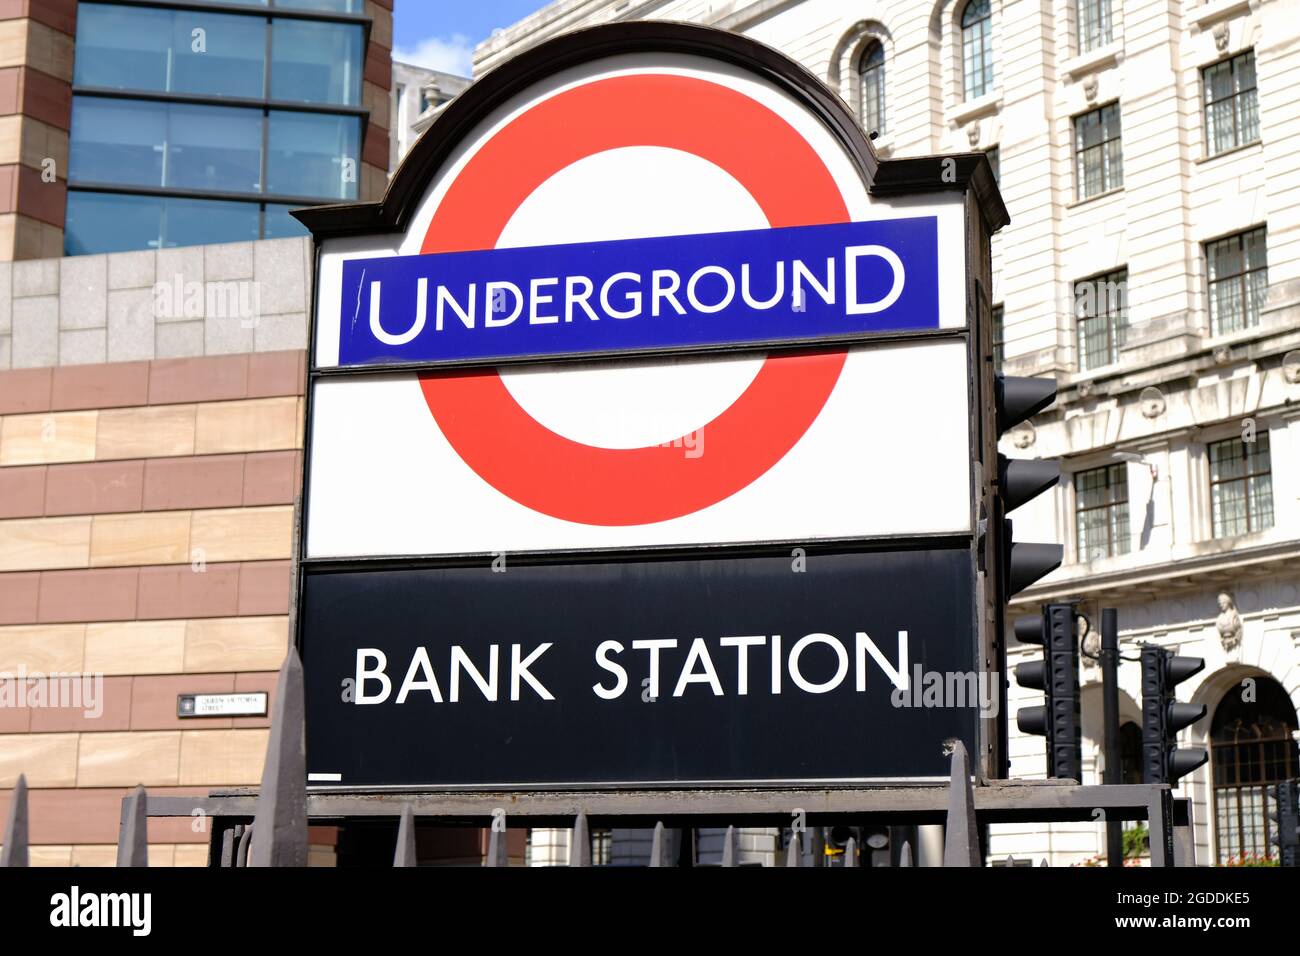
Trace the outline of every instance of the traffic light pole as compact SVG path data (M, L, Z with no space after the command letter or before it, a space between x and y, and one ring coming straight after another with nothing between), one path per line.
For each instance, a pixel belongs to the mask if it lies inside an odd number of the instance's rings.
M1104 729L1104 769L1103 782L1109 786L1122 783L1119 725L1118 665L1119 661L1117 609L1106 608L1101 611L1101 649L1100 653L1103 682ZM1112 867L1123 867L1122 825L1120 821L1108 819L1106 824L1107 836L1107 866Z

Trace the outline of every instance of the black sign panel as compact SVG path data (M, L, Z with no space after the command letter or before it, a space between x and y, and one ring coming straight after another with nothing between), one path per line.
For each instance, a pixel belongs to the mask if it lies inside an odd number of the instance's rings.
M946 776L943 741L959 736L973 749L978 709L996 705L997 687L976 669L969 550L940 550L520 566L326 571L305 568L302 608L309 782L348 787L768 783Z

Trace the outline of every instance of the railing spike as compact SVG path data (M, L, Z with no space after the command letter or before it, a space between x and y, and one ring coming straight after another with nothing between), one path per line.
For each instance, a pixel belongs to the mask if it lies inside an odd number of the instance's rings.
M253 833L253 824L249 824L244 826L243 830L239 837L235 852L234 866L240 868L246 868L249 864L249 858Z
M943 866L948 867L980 867L978 836L974 806L974 798L971 786L969 757L963 741L955 740L953 744L949 789Z
M413 811L410 805L405 805L402 809L397 835L393 865L395 867L417 867L417 851L415 833L415 824Z
M0 851L0 868L29 866L27 781L24 774L20 774L12 792L3 841L3 847Z
M847 842L845 848L845 861L843 866L855 868L859 866L857 855L857 847L855 838L850 837Z
M147 796L144 786L140 785L123 799L122 812L117 852L116 866L120 868L127 867L148 867Z
M803 860L802 839L800 830L796 829L791 832L791 838L787 848L786 861L785 863L786 867L803 867Z
M222 834L219 868L232 868L234 864L235 834L241 829L239 825L225 827Z
M264 769L256 806L255 821L258 837L252 844L248 864L252 867L286 866L306 867L308 859L308 834L306 785L304 684L302 665L296 649L291 646L280 671Z
M738 852L738 838L736 829L734 825L729 825L724 836L724 842L722 854L721 866L726 867L735 867L737 864Z
M673 865L670 855L670 847L667 832L662 821L657 821L654 829L649 862L649 867L669 867Z
M591 855L591 848L587 818L584 812L580 811L575 819L571 835L569 854L569 866L588 867L592 866Z
M899 862L899 867L913 867L911 846L909 842L904 841L900 849Z
M508 843L504 812L494 815L489 835L489 844L483 866L501 868L508 866Z

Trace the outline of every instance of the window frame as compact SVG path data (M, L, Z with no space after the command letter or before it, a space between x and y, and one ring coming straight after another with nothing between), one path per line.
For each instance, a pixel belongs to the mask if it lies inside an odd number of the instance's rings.
M1004 304L999 303L992 306L990 313L990 329L991 351L995 372L1000 371L1005 361L1005 311Z
M1211 159L1262 142L1261 125L1259 115L1257 62L1255 56L1255 48L1252 46L1200 67L1198 71L1200 86L1200 108L1204 141L1203 159ZM1216 100L1209 100L1210 85L1207 81L1209 72L1219 67L1228 66L1235 85L1235 73L1233 67L1237 61L1251 58L1255 83L1247 90L1236 90L1227 97ZM1222 149L1213 149L1210 114L1212 107L1223 102L1233 102L1233 142ZM1237 101L1248 93L1253 96L1255 107L1255 136L1249 140L1240 137Z
M1079 55L1097 50L1114 41L1114 12L1111 0L1074 0L1076 50ZM1100 26L1097 32L1100 36L1097 42L1085 42L1084 21L1083 10L1088 6L1095 6L1097 13L1096 21Z
M1205 281L1206 307L1205 311L1211 339L1247 331L1260 327L1259 306L1254 309L1254 322L1250 321L1250 307L1248 303L1250 290L1250 276L1262 272L1265 285L1265 302L1267 297L1268 279L1268 232L1266 222L1201 242ZM1234 280L1238 282L1242 307L1240 324L1233 328L1224 330L1221 324L1221 318L1215 314L1215 287ZM1236 240L1243 270L1216 278L1211 276L1211 248ZM1247 267L1245 239L1257 233L1261 234L1264 254L1264 265L1253 269Z
M1123 124L1121 103L1118 99L1093 107L1070 117L1070 132L1075 185L1075 203L1081 203L1121 190L1124 186L1123 165ZM1103 131L1101 141L1096 145L1079 148L1080 122L1093 115L1098 115ZM1083 165L1085 155L1094 151L1099 154L1101 161L1101 185L1097 191L1085 193L1085 186L1087 179ZM1119 143L1117 169L1112 169L1109 181L1107 175L1107 147L1112 142ZM1106 138L1104 111L1113 109L1117 128L1116 135Z
M883 138L888 132L887 112L888 108L886 89L888 56L883 40L876 35L869 35L865 41L854 62L856 80L858 120L869 137L873 130L869 125L867 116L868 96L866 80L869 73L878 73L876 104L878 123L873 131ZM869 64L868 61L878 55L878 62Z
M962 97L964 102L970 102L992 93L996 87L996 74L992 32L993 16L993 0L967 0L957 15L958 64L960 69ZM981 5L987 7L987 12L967 22L967 15L972 8ZM978 74L971 68L972 54L977 46L980 61ZM971 79L978 75L978 89Z
M1225 540L1245 535L1262 533L1276 527L1277 519L1276 501L1273 491L1274 460L1269 426L1258 422L1254 442L1244 442L1239 432L1222 438L1206 440L1204 444L1205 477L1206 481L1206 505L1208 512L1210 539L1215 540ZM1214 448L1234 444L1238 446L1254 445L1258 446L1261 440L1266 444L1269 461L1267 471L1244 470L1241 475L1233 478L1214 480ZM1244 487L1245 530L1229 533L1220 533L1220 527L1215 515L1215 489L1219 486L1239 483ZM1263 527L1254 527L1249 483L1252 478L1267 476L1270 523ZM1258 452L1257 446L1254 453L1246 458L1246 469L1250 469L1250 462L1255 459Z
M1120 350L1126 342L1129 326L1127 293L1128 267L1124 266L1077 280L1072 283L1072 309L1075 325L1076 368L1081 372L1091 372L1117 364L1120 360ZM1107 307L1105 311L1095 310L1093 315L1079 315L1080 288L1092 284L1103 284L1120 286L1121 301L1117 310L1110 307L1111 296L1107 295ZM1096 364L1089 364L1084 346L1084 322L1100 320L1106 318L1106 361Z
M1096 466L1075 471L1071 477L1073 520L1075 540L1075 557L1077 563L1089 563L1129 554L1132 550L1132 530L1127 462L1104 462ZM1104 511L1107 545L1106 554L1093 556L1087 546L1082 521L1084 514ZM1104 489L1108 500L1099 505L1081 506L1079 479L1103 472L1105 479ZM1118 530L1112 512L1123 506L1123 524L1126 532L1121 541L1117 542ZM1123 500L1111 500L1111 489L1118 486L1120 482L1112 482L1113 475L1121 475L1123 479ZM1117 543L1123 545L1117 549Z

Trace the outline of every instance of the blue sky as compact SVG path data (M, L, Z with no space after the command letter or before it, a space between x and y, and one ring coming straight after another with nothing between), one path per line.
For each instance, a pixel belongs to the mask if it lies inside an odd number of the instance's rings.
M547 4L546 0L396 0L394 15L394 59L466 76L470 75L472 50L476 44L489 36L494 29L507 27Z

